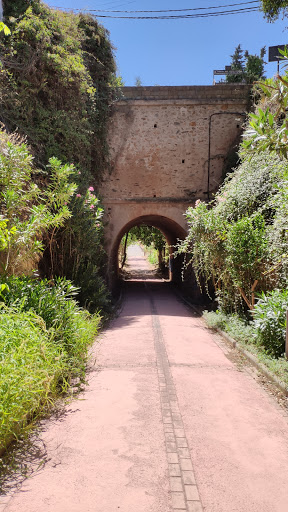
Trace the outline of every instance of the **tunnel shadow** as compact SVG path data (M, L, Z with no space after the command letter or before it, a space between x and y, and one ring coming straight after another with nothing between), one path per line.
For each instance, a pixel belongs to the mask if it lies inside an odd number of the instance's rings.
M169 316L182 317L188 317L201 318L202 314L201 308L194 309L193 304L189 305L186 300L184 295L182 295L181 290L175 283L155 278L150 280L132 280L122 281L121 288L122 313L125 317L125 321L122 320L123 316L118 318L119 322L125 324L129 317L136 317L135 307L138 303L137 312L137 316L151 316L151 299L157 304L161 305L161 311L165 306L165 302L171 302L171 298L184 306L179 313L178 308L173 309L169 308ZM125 303L132 300L133 310L129 311L129 308L125 308Z
M140 318L147 317L147 326L151 324L151 316L153 313L151 306L151 298L156 306L157 315L162 316L166 316L178 318L191 318L200 319L202 316L202 311L199 309L195 309L187 304L181 292L173 282L167 282L156 279L147 281L122 281L120 300L121 304L118 316L113 320L107 328L111 332L120 330L119 329L136 325ZM198 324L191 327L191 332L195 329L207 330L204 325ZM176 301L175 308L171 308L171 300ZM179 309L178 305L182 305Z

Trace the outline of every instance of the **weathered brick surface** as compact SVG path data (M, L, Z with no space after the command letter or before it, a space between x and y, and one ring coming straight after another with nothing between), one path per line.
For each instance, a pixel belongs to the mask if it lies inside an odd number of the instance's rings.
M107 229L107 249L111 258L110 269L116 264L115 254L120 235L124 234L125 230L142 217L151 216L150 223L157 217L161 226L161 217L169 220L163 231L171 234L169 243L173 243L177 238L184 236L186 227L183 215L189 205L193 205L198 198L206 200L208 195L208 168L210 168L209 185L210 196L217 190L222 179L223 163L229 150L239 138L243 118L242 114L247 108L249 90L248 86L221 85L219 86L153 87L126 87L122 89L122 98L115 105L110 127L109 138L111 158L111 172L105 176L101 188L101 193L106 211ZM169 225L169 221L175 222L174 228Z

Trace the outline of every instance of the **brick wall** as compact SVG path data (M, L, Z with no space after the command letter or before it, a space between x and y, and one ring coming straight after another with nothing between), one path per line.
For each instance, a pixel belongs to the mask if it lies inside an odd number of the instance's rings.
M236 149L242 130L243 114L248 108L250 89L248 85L229 85L170 87L122 87L120 100L115 103L110 125L109 137L111 166L111 171L105 176L100 190L106 211L107 226L106 230L107 247L109 254L118 242L119 233L124 229L126 224L144 215L161 216L178 222L180 231L186 228L183 214L189 205L194 205L196 199L208 200L219 187L223 178L223 171L228 153Z
M229 150L239 139L243 118L241 114L247 109L248 86L221 85L221 86L185 87L128 87L122 89L124 98L115 105L110 130L110 139L112 173L106 177L102 187L106 198L180 198L192 201L198 198L208 198L208 170L210 170L210 194L216 191L222 179L223 162Z

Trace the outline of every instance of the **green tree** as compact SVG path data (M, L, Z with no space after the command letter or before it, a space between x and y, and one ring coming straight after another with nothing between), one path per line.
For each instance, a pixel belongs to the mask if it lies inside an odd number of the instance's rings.
M282 14L286 15L287 12L288 0L262 0L262 10L264 14L268 21L272 22L274 21Z
M227 75L226 80L227 83L243 83L251 84L254 82L265 78L264 75L264 57L266 53L265 47L261 48L260 55L252 55L246 50L243 57L243 51L240 44L235 48L234 54L230 57L232 58L231 65L231 71L239 71L240 73L236 75L232 73Z
M265 79L264 72L265 72L264 67L265 63L264 62L264 57L266 53L266 48L264 47L260 50L260 55L251 55L247 50L245 54L246 61L244 71L244 78L246 83L252 83L256 81Z
M244 78L244 62L243 51L240 44L235 48L234 54L230 56L232 60L231 63L231 70L234 71L241 71L241 74L233 75L234 74L228 75L227 76L226 81L229 83L239 83L243 82Z

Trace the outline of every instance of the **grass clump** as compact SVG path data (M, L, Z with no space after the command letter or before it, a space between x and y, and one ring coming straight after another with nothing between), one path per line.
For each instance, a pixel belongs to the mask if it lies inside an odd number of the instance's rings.
M0 453L14 439L24 431L27 426L28 419L45 408L57 393L58 384L65 374L66 364L66 356L60 345L54 344L43 320L31 312L20 313L10 308L1 310L0 321L0 414L1 418L0 427Z
M270 372L278 377L284 384L288 386L288 362L281 351L281 356L276 357L269 349L273 342L273 337L268 336L269 342L268 350L264 342L256 320L249 322L235 314L230 315L218 310L215 312L204 311L203 316L209 328L215 330L219 329L225 332L241 345L246 350L254 355ZM276 340L275 347L278 347L278 340Z
M211 312L205 311L203 316L209 328L214 329L220 329L224 331L228 334L234 339L238 342L248 344L255 342L257 335L256 330L253 324L245 319L240 317L237 314L231 315L226 314L218 309L216 312Z
M32 312L36 315L41 318L53 341L54 345L58 347L65 353L66 361L66 371L72 372L73 374L84 375L88 347L93 341L97 333L101 318L99 314L91 315L79 306L76 300L79 289L64 278L57 278L49 284L47 279L39 281L24 276L20 277L11 276L5 280L6 288L2 293L2 299L7 306L16 309L21 312Z
M98 331L101 318L99 314L91 315L80 307L75 299L78 289L66 280L58 279L51 285L47 280L36 281L26 277L11 277L6 279L5 286L0 285L2 301L0 319L0 362L1 366L0 381L0 452L13 440L24 432L31 418L40 414L52 404L62 391L68 388L72 377L84 379L88 350Z

